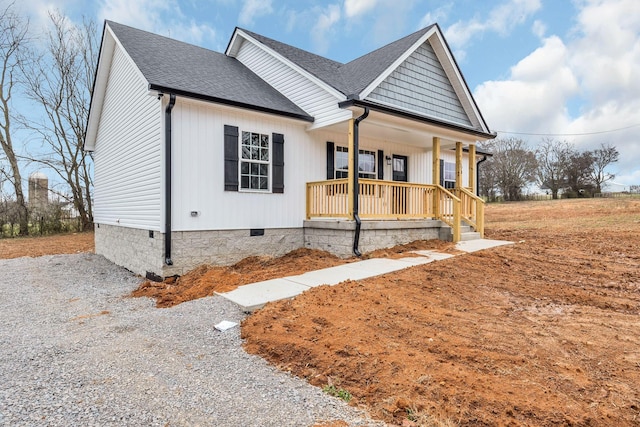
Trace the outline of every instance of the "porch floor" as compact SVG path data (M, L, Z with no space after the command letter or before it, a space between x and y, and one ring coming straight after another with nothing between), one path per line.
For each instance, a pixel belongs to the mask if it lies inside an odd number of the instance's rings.
M237 304L246 312L254 311L262 307L267 303L294 297L311 288L323 285L335 285L347 280L358 280L389 273L407 268L453 257L455 255L428 250L430 251L416 251L409 253L407 257L398 259L376 258L345 264L334 267L308 272L301 275L292 276L249 284L239 287L233 291L219 294L221 296ZM473 252L514 243L506 241L482 239L478 240L459 242L455 248L464 252Z

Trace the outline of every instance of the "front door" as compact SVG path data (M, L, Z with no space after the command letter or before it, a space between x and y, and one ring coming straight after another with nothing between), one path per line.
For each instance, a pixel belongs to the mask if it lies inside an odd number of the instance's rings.
M407 182L407 156L395 155L392 156L392 177L393 181ZM394 187L392 202L393 203L392 210L393 214L399 214L403 215L407 213L407 187Z
M407 156L395 155L394 153L392 160L393 173L392 176L393 181L399 181L406 182L408 181L407 176Z

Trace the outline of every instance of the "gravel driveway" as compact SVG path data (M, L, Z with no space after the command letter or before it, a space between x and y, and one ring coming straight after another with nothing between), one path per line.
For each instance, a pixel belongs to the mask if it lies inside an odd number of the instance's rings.
M318 421L342 419L354 426L380 425L369 420L361 413L302 381L269 366L260 358L246 354L242 349L239 327L220 333L212 326L223 320L239 321L245 316L235 305L219 297L210 297L182 304L170 309L156 309L152 300L125 297L141 282L139 278L96 255L79 254L0 260L0 425L95 426L119 425L138 426L309 426Z

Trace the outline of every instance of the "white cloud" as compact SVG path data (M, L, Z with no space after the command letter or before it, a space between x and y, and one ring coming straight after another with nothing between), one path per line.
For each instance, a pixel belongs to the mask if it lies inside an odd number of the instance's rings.
M593 99L593 103L602 103L614 98L620 102L628 102L640 97L640 36L640 2L632 0L588 1L578 16L577 38L574 44L573 66L579 74L585 89Z
M578 83L574 74L567 64L568 56L566 47L560 39L554 36L544 40L543 45L511 68L510 79L502 81L488 81L476 88L475 95L485 116L493 128L501 130L514 130L525 129L529 132L539 133L559 132L568 124L569 120L566 104L567 99L578 93Z
M541 39L545 36L547 29L546 25L541 21L539 20L535 20L532 26L532 33Z
M41 31L43 32L50 27L51 23L49 16L50 13L57 11L64 15L66 11L72 8L76 0L31 0L29 1L16 2L14 5L19 12L29 17L29 28L31 32L37 33Z
M326 53L329 47L329 36L333 26L341 19L341 7L337 4L332 4L327 6L324 10L318 11L318 18L312 30L312 36L316 50L321 54Z
M241 25L252 25L254 21L258 17L268 15L273 12L272 4L272 0L244 0L242 9L241 9L238 20Z
M443 20L447 17L452 6L452 4L449 4L438 8L432 11L427 12L421 19L418 27L423 28Z
M594 149L602 143L609 143L617 147L621 155L618 163L611 169L619 174L615 181L628 185L640 183L640 168L637 160L640 156L640 140L637 136L640 126L640 80L640 38L640 3L634 0L584 0L576 4L579 11L575 26L563 42L557 35L541 38L541 46L513 66L507 79L486 82L475 88L474 95L492 129L521 132L562 134L556 138L570 140L580 149ZM540 136L522 136L535 144L540 140ZM533 30L541 34L544 23L534 24Z
M488 31L497 33L504 36L508 35L516 26L522 24L531 15L540 9L541 5L540 0L510 0L503 3L490 11L489 15L486 19L482 20L475 18L469 21L458 21L446 29L445 34L446 39L452 46L458 50L462 50L471 39Z
M215 29L205 24L200 24L184 15L176 1L158 0L139 0L135 1L125 0L104 0L97 16L100 21L106 19L173 38L190 43L213 48L218 48L217 34Z
M373 9L377 5L377 0L345 0L344 5L345 14L347 18L351 18L356 16L361 15Z
M104 0L101 7L98 12L98 19L102 21L106 19L120 23L149 31L157 31L160 26L158 24L161 20L161 14L170 9L170 2L163 0L142 0L138 1L124 0Z

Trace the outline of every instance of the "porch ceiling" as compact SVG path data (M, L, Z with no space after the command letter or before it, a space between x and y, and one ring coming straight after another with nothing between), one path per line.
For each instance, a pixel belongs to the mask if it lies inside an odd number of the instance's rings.
M360 137L366 139L377 139L426 148L430 148L434 137L441 137L441 149L455 148L456 140L467 144L477 142L477 139L469 135L449 129L426 123L422 123L412 120L376 111L370 111L369 115L359 126ZM348 133L348 120L322 128L331 132ZM354 117L358 117L362 112L362 108L351 108L354 113Z

